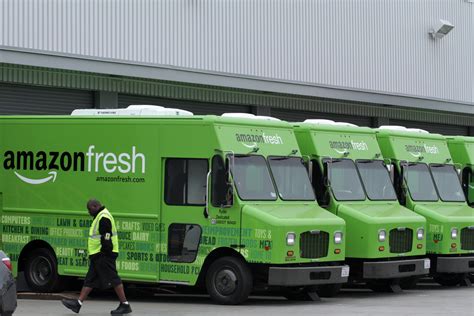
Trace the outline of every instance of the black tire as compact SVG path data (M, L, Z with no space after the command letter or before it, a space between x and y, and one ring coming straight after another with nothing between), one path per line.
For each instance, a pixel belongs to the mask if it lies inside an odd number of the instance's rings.
M371 280L367 282L367 284L368 288L375 292L386 293L393 293L394 291L392 286L395 285L399 285L400 281L400 279L382 279L378 280Z
M331 297L335 297L340 291L342 287L342 283L338 283L340 284L327 284L318 286L317 293L320 297L327 297L325 298Z
M449 287L453 287L459 285L464 279L468 277L468 274L464 273L450 273L452 274L445 273L436 274L433 278L436 282L443 286Z
M241 259L233 257L223 257L213 262L207 271L206 280L206 286L208 293L215 302L224 305L235 305L240 304L248 299L253 287L253 280L251 271L247 264Z
M470 273L469 276L470 281L473 282L474 282L474 273Z
M4 312L0 314L2 316L11 316L14 314L11 312Z
M418 276L411 276L413 277L408 277L400 279L400 287L403 289L414 289L421 278Z
M61 291L62 289L62 280L58 273L57 262L55 257L51 250L44 248L40 248L32 251L29 255L26 262L25 275L26 280L31 290L40 293L47 293Z

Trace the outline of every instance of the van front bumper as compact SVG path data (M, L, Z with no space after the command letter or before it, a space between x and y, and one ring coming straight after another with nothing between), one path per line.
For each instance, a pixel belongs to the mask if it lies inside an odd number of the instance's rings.
M426 258L420 259L414 259L400 260L390 261L368 262L363 262L363 279L383 279L400 278L412 276L429 274L430 270L430 259Z
M465 273L474 272L474 256L463 256L459 257L436 257L436 273Z
M306 267L269 267L268 285L273 286L304 286L324 284L346 283L348 281L349 273L349 266L345 265L339 266L328 266Z

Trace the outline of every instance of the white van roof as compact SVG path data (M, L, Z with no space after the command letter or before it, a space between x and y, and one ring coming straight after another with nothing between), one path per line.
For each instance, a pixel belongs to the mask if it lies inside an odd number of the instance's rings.
M268 116L262 116L256 115L249 113L225 113L221 115L222 117L237 118L242 118L259 120L276 121L282 121L279 119L274 117Z
M130 105L126 108L116 109L78 109L74 110L71 114L73 116L193 116L192 112L180 109L172 108L167 108L162 106L150 105Z
M429 132L425 130L417 128L408 128L403 126L393 125L383 125L379 127L380 130L384 130L401 131L405 131L419 133L428 134Z
M307 119L303 122L306 123L318 125L329 125L344 126L357 127L357 125L351 123L343 122L336 122L332 120L326 119Z

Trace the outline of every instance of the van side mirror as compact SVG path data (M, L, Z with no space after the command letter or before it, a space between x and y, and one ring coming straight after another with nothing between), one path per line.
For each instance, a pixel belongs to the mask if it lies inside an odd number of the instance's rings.
M231 207L233 204L233 194L232 177L229 168L229 164L224 165L223 157L219 155L215 155L212 160L211 185L211 202L214 207L222 207L220 208Z

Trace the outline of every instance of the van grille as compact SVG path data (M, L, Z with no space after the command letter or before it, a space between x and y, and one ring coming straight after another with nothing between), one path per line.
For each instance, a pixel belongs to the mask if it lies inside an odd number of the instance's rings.
M389 236L389 244L391 253L404 253L412 251L413 235L413 229L391 229Z
M461 249L464 250L474 250L474 229L470 229L467 227L466 227L461 230Z
M329 234L326 232L318 231L308 232L301 233L300 238L300 257L303 258L312 258L310 259L317 258L326 257L328 253L329 239Z

